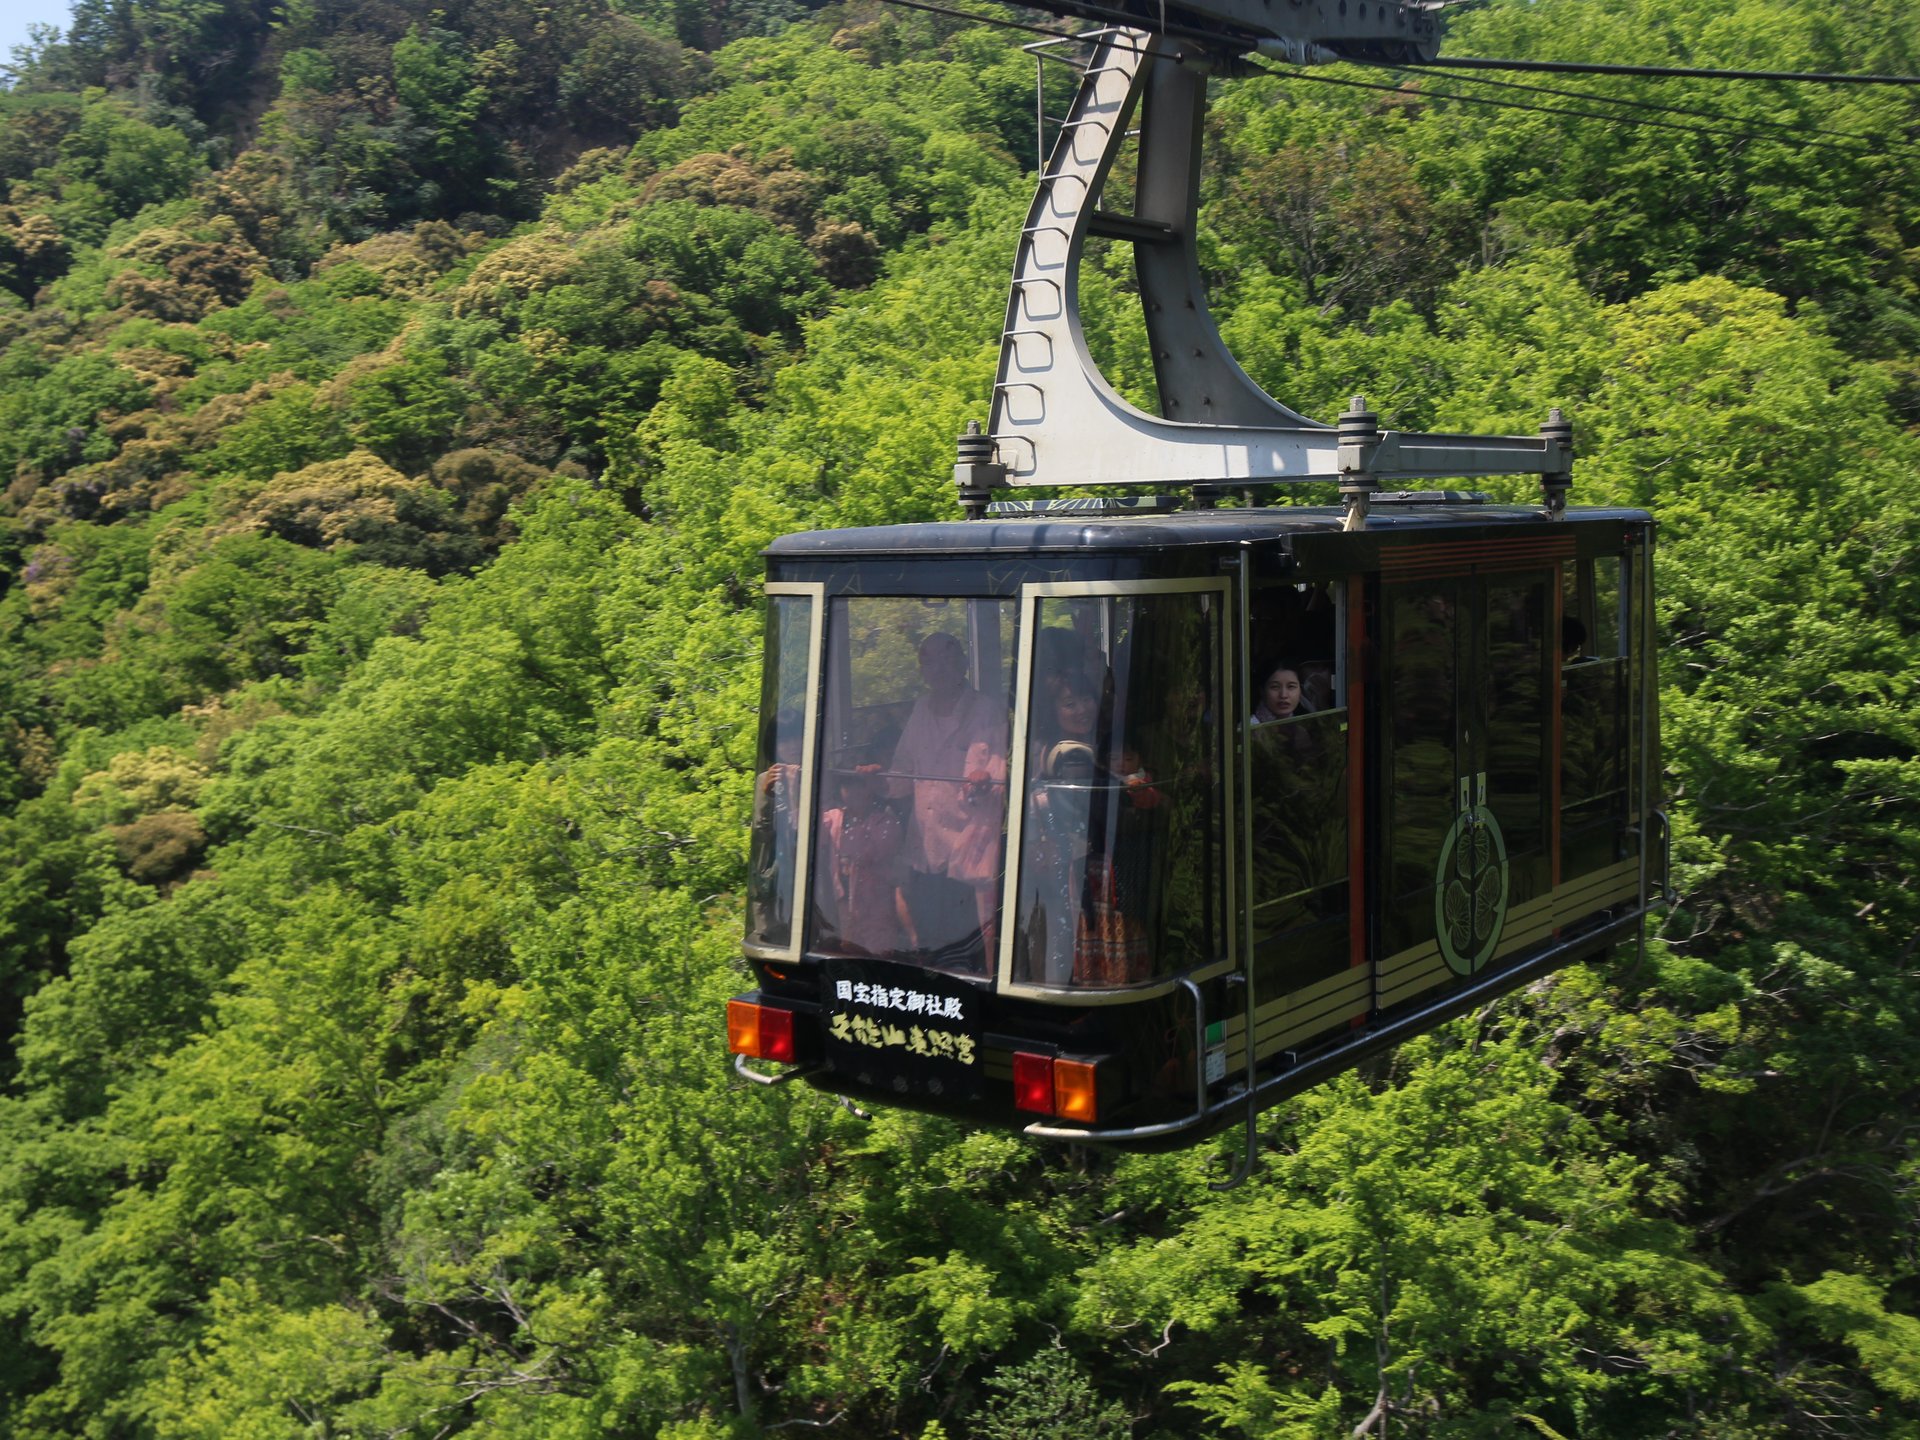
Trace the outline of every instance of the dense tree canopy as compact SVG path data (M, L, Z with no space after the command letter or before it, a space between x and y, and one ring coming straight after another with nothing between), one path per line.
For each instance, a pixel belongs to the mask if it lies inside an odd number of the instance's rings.
M743 1093L722 1065L721 1005L735 991L760 637L759 550L783 531L948 514L952 435L983 410L1032 151L1032 65L1008 31L866 2L76 0L70 27L17 57L0 101L0 1315L0 1431L23 1439L332 1436L977 1436L1920 1436L1920 986L1920 193L1904 92L1594 80L1587 90L1718 114L1666 129L1467 103L1513 92L1349 67L1372 91L1265 76L1216 87L1203 256L1231 347L1276 396L1323 416L1360 390L1397 426L1528 431L1557 403L1580 424L1576 499L1646 505L1659 515L1664 730L1680 899L1644 954L1571 970L1268 1114L1253 1180L1219 1195L1220 1151L1115 1160L897 1113L864 1120L815 1094ZM1920 20L1898 0L1496 0L1454 22L1454 53L1830 70L1920 72ZM1092 342L1123 391L1152 383L1120 255L1099 253L1084 284Z

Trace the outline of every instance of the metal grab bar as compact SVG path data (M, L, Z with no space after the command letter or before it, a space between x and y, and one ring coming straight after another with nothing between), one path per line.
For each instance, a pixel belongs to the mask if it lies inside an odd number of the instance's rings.
M747 1066L745 1055L736 1054L733 1058L733 1068L737 1074L754 1083L769 1086L787 1083L819 1072L823 1067L818 1065L792 1068L775 1075L768 1075L757 1072Z
M1664 808L1652 810L1649 815L1650 822L1657 821L1659 828L1659 841L1661 849L1661 898L1664 903L1671 906L1677 902L1677 893L1672 882L1672 828L1670 818ZM1645 903L1644 893L1641 902Z

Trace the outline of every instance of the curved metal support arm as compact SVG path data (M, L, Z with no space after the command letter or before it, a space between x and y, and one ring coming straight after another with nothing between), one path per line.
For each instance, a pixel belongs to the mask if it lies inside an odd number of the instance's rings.
M1208 72L1220 58L1206 47L1124 27L1091 32L1097 47L1044 164L1017 248L985 446L962 450L955 480L970 494L1005 486L1211 484L1341 479L1346 490L1421 478L1507 474L1563 475L1571 466L1571 445L1553 436L1463 436L1374 430L1363 448L1344 442L1332 427L1290 410L1249 377L1225 346L1208 308L1195 237ZM1078 275L1087 240L1094 233L1131 241L1161 413L1138 409L1111 387L1091 354L1080 313ZM1098 209L1105 181L1131 135L1128 120L1138 112L1138 157L1133 214L1108 214ZM1345 24L1328 0L1295 0L1315 13L1291 14L1289 25Z

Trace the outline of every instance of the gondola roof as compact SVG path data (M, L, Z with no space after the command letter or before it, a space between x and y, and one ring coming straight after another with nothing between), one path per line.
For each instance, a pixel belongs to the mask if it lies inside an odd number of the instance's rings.
M812 531L783 536L763 552L773 560L813 561L864 556L941 555L946 556L1162 550L1256 544L1306 535L1341 534L1346 512L1338 505L1194 510L1139 515L1068 513L990 516L979 521L960 520ZM1393 546L1444 531L1462 539L1551 524L1646 523L1648 512L1624 507L1585 507L1567 512L1565 521L1548 521L1537 506L1450 502L1389 503L1377 503L1368 520L1369 543Z

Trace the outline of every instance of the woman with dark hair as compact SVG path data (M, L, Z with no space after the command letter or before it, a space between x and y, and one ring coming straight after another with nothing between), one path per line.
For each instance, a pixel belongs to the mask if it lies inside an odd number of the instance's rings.
M1257 726L1312 713L1315 708L1306 697L1300 667L1290 661L1276 661L1268 664L1259 672L1262 676L1256 695L1256 703L1249 722Z

